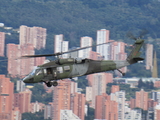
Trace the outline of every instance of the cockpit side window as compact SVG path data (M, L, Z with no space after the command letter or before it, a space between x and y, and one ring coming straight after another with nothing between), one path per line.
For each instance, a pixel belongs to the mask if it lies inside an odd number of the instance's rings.
M35 73L37 75L38 75L42 74L42 70L41 69L37 69Z

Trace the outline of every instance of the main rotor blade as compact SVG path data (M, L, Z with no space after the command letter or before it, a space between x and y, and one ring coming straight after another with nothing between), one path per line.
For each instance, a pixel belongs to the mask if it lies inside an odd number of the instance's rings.
M57 56L54 54L44 54L40 55L29 55L21 56L21 58L27 58L38 57L42 57L53 56Z
M110 41L110 42L98 44L96 45L88 46L76 49L64 52L61 53L64 54L72 52L75 52L76 51L85 49L97 46L107 44L114 42L116 41Z
M64 52L60 52L52 54L48 54L34 55L27 55L20 57L23 58L27 58L38 57L42 57L53 56L57 56L68 53L76 51L81 50L88 48L89 48L101 45L108 44L113 42L115 41L111 41L109 42L100 44L91 46L87 46L85 47L72 50L71 50Z

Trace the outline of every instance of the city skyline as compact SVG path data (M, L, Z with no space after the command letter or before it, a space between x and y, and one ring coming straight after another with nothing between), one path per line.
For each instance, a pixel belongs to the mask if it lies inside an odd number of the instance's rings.
M86 89L86 93L81 93L78 89L78 85L74 82L70 80L59 81L59 86L50 89L46 87L47 91L53 91L52 98L52 102L46 105L42 103L36 102L31 102L32 92L28 89L23 89L23 84L17 83L17 90L21 90L17 93L12 94L14 90L13 88L14 86L10 79L2 75L0 78L0 85L5 87L1 87L1 99L2 101L0 115L3 120L7 115L8 119L13 118L14 114L17 118L17 120L21 120L21 114L27 112L35 113L41 111L39 110L44 110L45 116L44 114L45 119L50 118L53 120L59 120L68 118L72 118L78 119L85 120L85 116L89 108L95 109L94 118L96 119L110 119L126 120L126 118L137 118L134 116L132 116L133 112L136 116L141 116L141 112L133 108L138 107L147 110L156 106L157 106L155 110L157 114L159 109L157 99L160 101L159 98L154 98L157 100L148 99L148 92L140 92L144 90L142 89L135 94L136 98L132 98L130 101L126 101L126 95L125 91L120 90L119 86L115 85L111 86L111 94L106 94L107 84L109 83L113 83L113 73L95 73L97 74L88 75L87 78L88 85ZM23 73L27 74L33 67L44 63L45 58L39 58L28 60L22 61L18 60L12 61L18 57L25 54L35 53L34 48L34 44L29 43L23 44L13 44L9 43L7 46L7 56L9 60L8 68L9 74L16 78L18 74L23 75ZM89 48L80 53L77 54L77 57L87 58L91 59L100 60L108 58L109 59L118 60L122 60L126 59L127 53L125 53L125 48L126 44L123 42L112 41L114 42L108 44L107 46L99 46L98 50L99 49L103 49L101 51L108 49L107 57L104 57L104 54L93 51ZM69 41L64 41L64 37L62 33L54 36L55 45L54 43L55 52L67 51L69 48ZM80 47L91 46L93 41L92 37L84 36L86 37L81 37L80 41ZM109 42L109 30L102 29L97 31L97 35L102 35L108 33L108 37L107 39ZM10 106L4 106L5 99L13 100ZM6 87L4 82L6 79L11 87ZM6 88L10 92L3 92ZM12 97L11 98L5 97L6 94ZM103 40L102 38L106 39L106 36L101 37L101 38L102 42ZM17 64L21 64L19 68L15 66L19 65ZM11 105L15 109L11 110ZM154 81L155 84L160 81ZM69 57L64 55L63 58ZM97 41L101 39L97 37ZM86 107L86 103L90 107ZM51 109L51 112L47 111ZM105 33L102 34L101 31ZM6 109L8 111L3 111ZM126 69L123 70L126 72Z

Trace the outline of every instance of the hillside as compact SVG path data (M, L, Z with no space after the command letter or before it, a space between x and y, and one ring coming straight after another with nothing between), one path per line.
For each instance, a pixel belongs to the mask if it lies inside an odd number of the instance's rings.
M14 28L19 28L20 25L26 25L31 27L34 26L38 26L42 27L47 28L47 46L46 50L41 52L45 52L52 53L53 51L53 36L56 34L64 34L65 40L70 41L70 47L79 46L80 37L85 36L89 36L96 40L96 31L103 28L110 30L110 39L118 40L122 40L128 43L133 43L133 41L127 38L126 35L127 31L132 31L132 33L138 36L140 31L145 28L150 32L144 38L150 37L154 39L160 38L160 33L159 35L160 27L160 13L159 15L160 7L160 3L156 0L131 0L88 0L90 1L84 0L0 0L0 22L4 23L6 26L10 26ZM7 37L7 41L13 41L11 37ZM157 43L151 42L155 45ZM159 46L155 47L158 49ZM14 42L17 43L17 41Z
M92 36L95 40L96 34L96 30L104 28L110 30L111 35L110 38L113 39L124 39L127 31L131 31L137 34L141 29L146 28L149 32L149 36L156 37L160 37L158 33L160 30L159 26L160 24L160 13L159 15L160 7L160 2L155 1L151 0L140 0L144 2L138 2L138 0L133 0L136 2L129 2L129 0L99 0L101 1L95 0L91 0L88 2L85 0L0 0L0 22L6 23L4 24L18 29L20 25L35 26L40 26L48 29L48 33L57 34L64 34L67 40L72 41L74 46L76 44L75 40L79 40L80 36Z

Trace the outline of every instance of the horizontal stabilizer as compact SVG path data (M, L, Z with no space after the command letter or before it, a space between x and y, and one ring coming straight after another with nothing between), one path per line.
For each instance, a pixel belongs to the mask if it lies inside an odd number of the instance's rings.
M144 60L144 58L138 57L134 57L133 60L137 62L140 61Z

